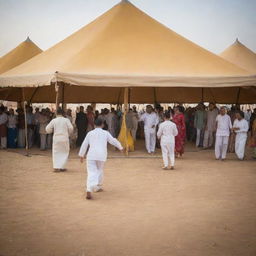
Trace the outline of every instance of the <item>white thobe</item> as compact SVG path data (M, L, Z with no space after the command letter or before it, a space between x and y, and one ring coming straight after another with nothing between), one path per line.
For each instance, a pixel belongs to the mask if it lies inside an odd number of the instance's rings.
M174 152L175 146L175 136L177 136L178 132L176 125L176 124L170 121L165 121L159 125L159 129L157 133L157 137L162 140L161 141L162 157L163 157L164 167L168 167L169 163L168 159L170 159L170 162L171 166L174 166L175 162L175 156Z
M114 120L114 116L115 114L111 112L109 112L106 116L106 122L108 126L108 130L111 134L114 138L115 136L115 129Z
M52 120L51 121L46 127L46 132L49 133L53 133L53 143L52 147L53 165L54 169L65 169L65 166L67 162L70 148L69 145L69 136L73 131L73 127L69 119L65 118L62 116L58 116Z
M214 134L216 127L216 118L218 114L218 109L215 108L215 109L207 111L207 123L206 128L204 134L204 138L203 147L206 148L211 147L213 144L214 138Z
M124 149L123 148L120 142L112 136L109 132L104 130L100 128L96 128L89 132L83 142L80 149L79 154L80 157L84 157L89 147L89 150L87 154L87 192L94 192L98 191L101 187L103 183L103 170L104 164L107 159L107 144L109 143L116 147L120 150Z
M219 114L216 119L217 125L216 137L215 148L215 153L216 159L225 159L226 157L227 150L228 146L228 142L230 133L230 129L232 128L231 120L229 116L230 115L224 114L226 115L221 115Z
M145 113L140 117L140 121L143 121L144 123L145 142L148 153L152 153L155 151L156 139L156 127L159 122L159 118L157 114L154 112L150 113L152 114L146 113ZM154 128L151 127L154 126Z
M235 119L233 126L233 128L238 128L240 129L235 131L236 135L235 142L235 150L237 157L241 160L243 160L245 151L245 147L247 139L247 133L249 128L248 123L245 119L240 119L242 120Z

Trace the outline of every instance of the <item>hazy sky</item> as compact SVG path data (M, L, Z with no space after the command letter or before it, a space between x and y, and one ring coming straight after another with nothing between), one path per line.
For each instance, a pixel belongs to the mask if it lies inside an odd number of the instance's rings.
M148 14L173 30L203 47L215 53L219 53L232 43L238 37L241 42L254 51L256 51L256 0L131 0L131 2ZM41 49L45 50L62 40L106 11L120 1L118 0L12 0L0 0L0 57L26 39L28 35Z

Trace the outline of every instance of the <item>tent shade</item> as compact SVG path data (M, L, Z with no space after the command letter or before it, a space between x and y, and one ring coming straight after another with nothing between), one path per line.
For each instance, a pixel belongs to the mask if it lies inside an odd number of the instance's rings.
M226 49L220 54L220 56L234 64L246 70L255 74L256 74L256 54L244 45L237 39L236 39L235 43L234 43Z
M186 88L176 87L135 87L130 89L130 103L157 103L197 103L201 101L208 102L213 102L225 104L230 104L234 103L241 104L255 104L256 94L256 87L240 87L218 88L192 88L184 87ZM124 100L124 87L93 87L87 86L87 87L64 85L64 95L63 92L63 87L60 85L59 94L59 100L68 103L101 103L122 104ZM25 88L25 100L32 103L56 103L56 98L55 85L48 86L29 88ZM0 98L4 100L17 101L22 101L22 88L2 88L0 91Z
M0 74L5 72L25 62L38 54L42 52L42 51L36 44L31 41L29 37L15 48L5 55L0 58Z
M97 19L46 51L23 64L5 73L0 76L0 86L4 87L13 86L39 86L48 85L56 80L76 85L87 86L131 86L135 87L148 86L171 87L183 86L188 87L227 86L256 85L256 76L249 72L200 47L159 23L127 1L122 1ZM59 75L54 76L57 70Z

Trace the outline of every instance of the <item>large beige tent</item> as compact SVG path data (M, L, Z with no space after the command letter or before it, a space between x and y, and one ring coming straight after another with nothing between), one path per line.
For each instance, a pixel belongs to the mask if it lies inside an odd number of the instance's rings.
M35 43L31 41L29 37L25 40L25 41L21 43L15 48L0 58L0 74L5 72L25 62L38 54L42 52L42 51Z
M236 41L221 53L220 56L234 64L241 67L242 68L249 71L249 72L256 73L256 53L251 50L244 45L237 39L236 40Z
M212 101L230 103L248 103L255 102L256 75L238 67L186 39L159 23L127 1L122 1L107 12L94 21L51 48L23 64L5 73L0 76L0 87L26 87L25 94L26 99L35 102L55 102L55 83L63 84L60 97L65 102L76 102L123 103L124 88L130 87L129 100L134 103L169 102L185 102ZM11 99L19 97L18 89L8 96Z

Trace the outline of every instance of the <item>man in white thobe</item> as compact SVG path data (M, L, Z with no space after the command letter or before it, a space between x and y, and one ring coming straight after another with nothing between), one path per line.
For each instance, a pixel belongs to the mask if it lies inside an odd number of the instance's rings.
M217 125L216 123L217 129L216 134L215 151L215 155L217 160L225 160L228 146L228 142L230 133L231 128L232 130L232 125L230 117L226 113L226 109L225 107L221 107L220 110L220 114L217 116L216 121Z
M67 118L63 117L63 112L61 108L57 108L57 117L51 120L51 121L46 127L46 132L50 134L51 133L53 133L53 142L52 149L53 163L53 167L55 171L66 171L65 166L67 162L69 154L70 147L69 144L69 136L73 131L73 127L71 123Z
M133 111L132 120L132 126L131 133L134 140L135 142L136 140L137 131L138 127L138 123L139 119L138 114L136 108L136 106L133 106L132 113Z
M240 111L236 113L236 117L235 121L234 119L233 130L236 134L235 143L235 152L239 160L243 160L244 159L245 147L247 139L247 133L249 129L248 122L244 117L244 113L241 111Z
M147 105L146 109L146 113L145 113L140 117L140 121L142 121L144 122L144 126L145 140L146 148L149 154L153 153L155 152L156 140L156 127L159 122L159 120L158 115L154 112L152 107L151 105Z
M176 124L170 121L170 114L171 113L168 112L164 113L164 122L163 122L159 125L159 129L157 133L157 137L161 140L160 142L162 153L163 160L164 164L163 168L164 170L168 170L169 164L169 158L170 160L170 169L172 170L174 169L175 159L175 151L174 153L175 145L175 138L178 134L178 130L177 129Z
M218 110L215 106L215 104L211 103L209 105L209 109L207 112L207 118L205 130L204 135L204 139L203 146L205 149L209 148L213 146L215 129L216 129L216 118L218 114Z
M104 125L103 120L99 119L95 119L95 129L89 132L83 142L79 152L80 161L82 163L89 146L89 150L87 154L87 192L86 199L92 199L91 192L98 192L102 191L103 179L103 172L104 164L107 159L107 144L109 143L116 147L120 150L123 150L121 143L116 139L107 131L103 129Z

